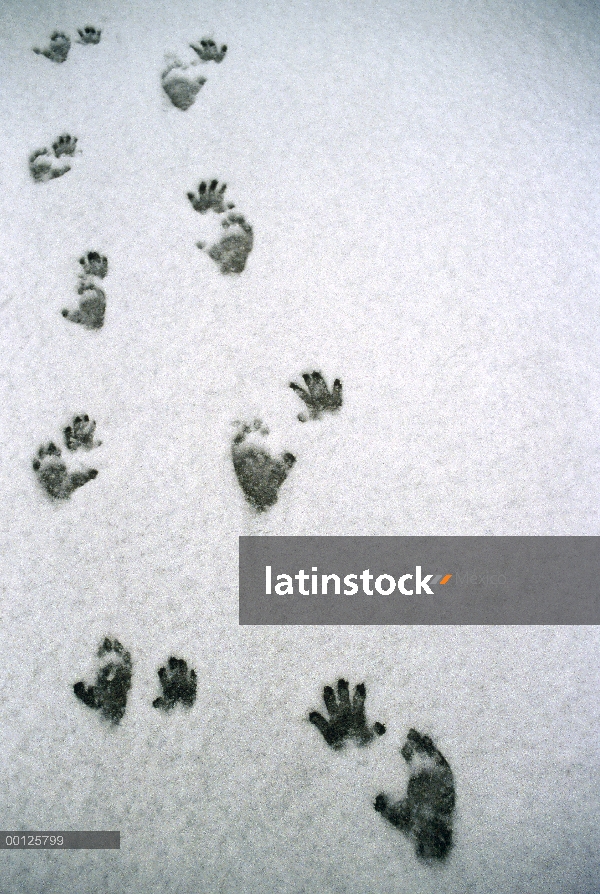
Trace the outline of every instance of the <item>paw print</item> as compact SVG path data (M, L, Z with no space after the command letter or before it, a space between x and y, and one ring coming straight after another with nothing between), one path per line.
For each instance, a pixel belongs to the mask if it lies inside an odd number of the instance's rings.
M62 316L72 322L77 323L88 329L99 329L103 327L106 307L106 296L104 290L99 286L98 281L104 279L108 271L108 262L106 257L94 251L90 251L78 261L82 267L78 280L78 293L81 297L78 308L72 311L66 308L62 310Z
M259 513L271 507L277 502L279 490L297 459L290 453L285 453L279 458L273 458L263 446L253 442L248 438L257 434L264 436L268 435L268 428L258 418L250 425L237 423L239 427L232 444L232 456L234 468L237 478L247 500Z
M167 711L173 709L179 700L186 707L191 707L196 699L196 674L193 669L189 670L185 660L174 657L169 657L168 667L163 666L159 669L158 674L164 694L153 701L153 707Z
M218 180L214 179L209 183L203 180L199 185L197 194L190 192L186 193L195 211L203 214L212 209L215 213L222 213L235 207L233 203L224 204L224 195L227 185L223 183L219 188Z
M130 654L117 639L112 640L106 637L98 650L98 656L101 660L106 656L110 656L110 660L102 666L98 672L95 684L87 687L84 682L75 683L73 688L75 696L90 708L100 710L104 718L114 724L118 724L124 715L126 707L128 693L131 687L132 669L132 663Z
M66 61L70 49L71 43L70 38L62 32L55 31L51 35L48 46L43 49L36 47L33 48L34 53L44 56L54 62L58 63L62 63Z
M75 490L97 477L98 471L92 468L83 471L69 472L64 462L61 458L61 450L51 441L45 446L41 446L38 451L37 456L32 465L40 483L50 498L57 500L67 500Z
M390 802L385 794L378 795L374 803L374 809L414 841L417 856L424 860L434 859L441 861L446 858L452 848L453 814L455 803L455 789L452 771L447 761L428 736L411 729L400 753L411 768L406 797L398 802Z
M227 45L222 45L220 49L212 39L208 38L204 38L195 43L190 44L190 48L194 50L203 62L213 61L217 63L221 63L226 55L227 49Z
M173 105L177 108L184 111L190 108L194 103L197 95L201 88L206 82L206 78L196 72L197 63L186 65L174 58L162 73L161 78L162 87Z
M340 379L335 379L331 393L321 373L314 370L312 374L306 373L302 376L306 384L306 389L292 382L289 387L302 399L309 409L310 419L320 419L324 411L337 412L342 407L342 385ZM307 421L306 415L300 413L297 418L303 422Z
M337 750L343 747L347 739L353 738L358 746L364 746L371 742L375 737L383 735L386 730L385 726L377 721L371 728L367 725L364 705L366 696L366 688L364 684L358 684L355 688L352 701L350 701L349 684L345 679L339 679L337 685L337 701L333 687L325 686L323 692L323 697L330 719L326 720L318 711L312 711L309 715L309 721L317 727L328 745Z
M229 214L221 223L222 228L226 230L226 234L217 242L206 250L209 257L217 263L222 274L235 274L243 272L249 254L253 246L253 229L241 214ZM197 242L198 247L204 250L206 247L204 242Z
M65 427L63 433L66 446L68 450L73 451L82 448L89 450L97 446L100 446L102 442L98 441L94 441L94 433L96 428L96 424L87 414L82 416L75 416L72 421L72 424Z
M74 156L76 149L77 139L76 137L72 137L68 134L64 134L59 136L52 146L56 158L59 158L64 155Z
M78 33L80 37L79 43L97 45L101 39L101 29L96 29L95 27L87 25L82 29L78 29Z

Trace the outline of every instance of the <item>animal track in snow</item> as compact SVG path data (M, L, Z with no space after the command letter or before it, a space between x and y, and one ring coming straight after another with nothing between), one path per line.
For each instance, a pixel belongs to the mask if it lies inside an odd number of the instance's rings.
M296 460L292 454L287 452L274 459L258 439L268 435L268 428L257 418L251 425L238 423L238 430L232 442L232 456L235 473L247 501L259 512L265 511L277 502L280 487L286 479Z
M355 687L352 701L350 700L349 685L345 679L339 679L337 685L337 700L333 687L325 686L323 692L323 697L329 716L329 721L316 711L312 711L309 715L309 721L316 726L329 746L337 750L342 748L347 740L352 739L360 746L368 745L376 736L382 736L386 730L385 726L377 721L372 727L367 724L365 710L366 688L363 682Z
M312 374L306 373L302 376L306 384L306 389L292 382L289 387L304 401L309 410L309 418L314 420L321 418L323 412L336 412L342 407L342 385L339 379L334 380L332 391L329 390L321 373L314 370ZM299 414L298 419L303 422L307 421L306 414Z
M188 192L187 195L195 211L203 214L211 210L217 213L222 213L235 207L234 203L229 203L225 204L224 195L227 187L224 183L219 187L219 181L215 179L211 181L202 181L199 185L197 193Z
M97 652L98 658L103 659L108 656L109 660L98 670L95 685L87 686L81 681L73 685L74 695L87 706L93 709L100 710L104 718L116 726L125 714L128 693L131 687L132 671L132 663L130 654L117 639L112 640L106 637Z
M171 656L167 666L160 667L158 674L163 691L163 695L154 700L153 707L167 711L173 709L178 701L186 707L191 707L196 699L197 684L195 671L188 668L187 661Z
M77 140L68 134L63 134L56 139L52 146L52 153L46 147L34 151L29 158L29 168L32 178L37 182L46 182L59 177L71 170L71 165L66 159L59 163L56 162L65 156L72 158L75 155Z
M161 78L162 87L172 103L176 108L185 111L193 105L201 88L206 82L206 78L198 73L198 62L194 62L188 65L174 58L169 63L162 73Z
M42 49L37 47L33 47L33 52L39 55L42 55L54 62L58 63L62 63L66 61L71 45L70 39L66 34L56 31L51 34L48 46Z
M221 64L227 52L227 46L223 44L220 48L217 45L211 38L202 38L196 43L191 43L190 46L197 54L202 62L208 62L213 61Z
M447 761L428 736L411 729L401 752L404 759L410 766L411 772L405 799L391 803L385 794L378 794L374 804L375 810L382 814L386 819L414 841L417 856L424 860L432 859L441 861L446 858L452 848L453 814L455 803L455 789L452 771Z
M82 267L78 280L77 293L81 296L77 310L62 309L62 316L72 322L80 324L88 329L99 329L103 327L106 305L106 296L104 291L99 285L99 280L104 279L108 271L108 265L107 258L97 252L91 251L81 258L79 262Z
M53 441L38 448L37 455L32 464L34 470L41 485L49 497L54 500L67 500L73 492L88 482L95 479L99 473L96 469L88 467L73 471L69 470L62 457L62 451ZM67 449L72 452L82 448L89 450L95 447L100 446L101 442L94 441L95 422L86 415L74 417L71 423L63 429L63 436Z
M208 255L218 266L221 273L226 275L242 273L245 268L247 259L253 247L253 231L252 227L241 214L229 213L221 222L221 226L225 232L220 239L207 248L205 242L200 241L196 244L200 249L205 250Z
M79 39L78 43L86 45L97 45L101 39L101 29L97 29L93 26L88 25L82 29L78 29Z

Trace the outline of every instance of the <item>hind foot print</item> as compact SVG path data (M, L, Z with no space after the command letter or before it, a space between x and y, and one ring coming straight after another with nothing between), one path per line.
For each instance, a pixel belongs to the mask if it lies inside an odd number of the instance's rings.
M190 108L194 103L197 95L201 88L206 82L206 78L198 74L196 67L198 63L186 65L174 59L162 73L161 78L162 87L173 105L177 108L184 111Z
M188 191L187 195L194 209L202 215L212 209L215 213L223 213L236 207L233 203L224 203L224 195L226 188L226 183L220 186L217 179L210 181L202 181L199 185L197 194Z
M102 442L94 440L94 433L96 428L96 424L87 414L82 416L75 416L72 421L71 425L66 426L63 430L63 434L66 446L68 450L73 451L82 448L89 450L95 447L100 446Z
M187 661L173 657L169 658L168 667L162 666L157 673L163 690L163 695L153 700L153 707L167 711L173 709L178 701L186 707L191 707L196 699L196 691L197 687L196 674L193 669L188 670Z
M309 418L313 420L321 418L323 412L336 412L342 407L342 385L340 380L336 379L330 392L321 373L314 370L312 374L306 373L302 376L306 384L306 389L292 382L289 387L302 399L309 409ZM298 419L302 422L307 422L306 414L299 414Z
M259 512L265 511L277 502L279 490L297 459L291 454L286 452L279 458L275 458L259 443L255 443L248 438L268 435L268 430L258 418L250 425L238 423L239 429L233 440L232 447L232 456L234 468L238 481L248 502Z
M238 214L228 214L226 218L221 222L221 226L226 230L226 234L216 243L207 250L204 242L198 242L197 246L206 251L210 258L217 263L222 274L235 274L243 272L248 256L253 248L253 229L243 216Z
M70 38L62 32L53 32L50 38L48 47L41 49L35 46L33 49L34 53L41 55L57 63L63 63L67 58L71 44Z
M62 309L62 316L72 322L78 323L88 329L99 329L103 327L106 307L106 295L96 281L104 279L108 271L108 265L107 258L97 252L91 251L79 260L82 270L79 275L78 287L77 291L81 298L77 310Z
M374 804L375 810L414 841L416 854L420 859L444 861L452 848L453 814L455 803L455 789L452 771L447 761L428 736L411 729L401 753L411 770L406 797L398 802L390 802L385 794L378 795Z
M341 678L337 684L337 700L333 687L325 686L323 692L323 697L329 716L329 720L325 719L318 711L312 711L309 715L309 721L316 726L329 746L336 750L342 748L348 739L354 739L357 745L364 746L368 744L377 736L383 735L386 730L384 725L377 722L371 727L367 724L364 704L366 696L366 688L364 684L358 684L355 688L351 703L348 682Z
M38 451L37 458L33 461L32 465L40 483L49 497L55 500L67 500L75 490L97 477L98 470L90 468L82 471L70 472L61 457L61 449L51 442L45 446L41 446Z
M97 45L101 39L101 29L96 29L95 27L87 25L82 29L78 29L78 32L80 39L77 43L84 44L88 44Z
M195 51L203 62L208 62L213 61L217 63L222 63L227 51L227 46L223 45L219 48L213 40L209 38L204 38L195 43L191 43L189 47Z
M101 660L108 655L110 659L98 671L95 684L88 687L81 681L73 685L74 695L89 707L101 711L103 717L114 725L118 724L124 715L126 707L128 693L131 687L132 669L132 663L130 654L117 639L111 640L107 636L98 650L98 656Z

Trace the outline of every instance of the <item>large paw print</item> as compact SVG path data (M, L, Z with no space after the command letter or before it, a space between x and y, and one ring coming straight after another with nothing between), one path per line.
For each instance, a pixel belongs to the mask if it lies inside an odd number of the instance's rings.
M72 322L77 323L88 329L101 329L104 323L106 304L106 296L104 291L99 285L99 280L104 279L108 271L108 265L107 258L97 252L91 251L81 258L79 262L82 267L78 280L78 293L81 297L77 310L62 309L62 316Z
M444 860L452 848L453 814L455 803L455 789L452 771L447 761L428 736L411 729L401 753L411 770L406 797L398 802L390 802L385 794L378 795L374 804L375 809L406 835L413 839L417 856L422 859Z
M73 138L68 134L63 134L57 138L52 147L52 153L46 148L36 150L29 156L29 169L34 182L45 182L60 177L72 169L67 159L57 164L56 159L60 159L64 156L73 157L76 151L77 137Z
M101 667L97 674L95 685L87 686L81 681L75 684L73 688L75 695L87 706L101 711L103 717L115 725L119 723L125 712L128 693L131 687L132 671L132 663L130 654L117 639L112 640L106 637L98 650L98 657L102 659L106 656L110 656L110 660Z
M178 701L186 707L191 707L195 701L197 687L196 674L193 669L189 670L186 661L173 656L169 658L168 667L162 666L157 673L163 690L163 695L153 700L153 707L162 709L166 711L173 709Z
M337 700L333 687L325 686L323 692L323 698L330 717L327 721L318 711L312 711L309 715L309 721L314 724L321 733L327 744L336 749L342 748L348 739L354 739L358 746L364 746L371 742L375 737L383 735L386 730L385 726L377 721L371 728L367 724L364 705L366 696L366 688L364 684L358 684L355 688L351 703L349 691L349 683L343 679L339 679L337 686Z
M258 512L262 512L273 506L277 501L279 490L297 459L290 453L285 453L279 458L273 458L263 446L252 439L255 435L268 436L268 428L258 419L251 425L238 423L239 429L233 440L232 447L232 456L234 468L237 478L247 500Z
M69 472L65 463L61 458L61 449L51 442L45 446L41 446L38 451L37 456L32 465L40 483L50 498L57 500L67 500L73 492L88 482L96 478L98 474L98 470L91 468L80 471Z
M195 43L191 43L189 47L195 51L203 62L213 61L217 63L221 63L227 52L227 46L223 45L219 48L215 42L209 38L204 38Z
M310 419L319 419L324 412L336 412L342 407L342 385L340 380L336 379L330 392L321 373L314 370L312 374L306 373L302 376L306 384L306 389L292 382L289 387L302 399L309 409ZM300 413L297 418L303 422L307 421L306 415Z
M209 183L203 180L199 185L197 193L188 192L187 195L194 209L199 213L203 214L211 210L217 213L222 213L235 207L234 203L229 203L225 204L224 195L227 185L223 183L219 188L219 181L215 179Z
M197 73L197 62L190 65L185 64L174 58L162 73L161 78L162 87L173 105L177 108L184 111L190 108L194 103L197 95L201 88L206 82L206 78Z
M228 214L221 224L227 233L217 242L208 249L202 241L197 243L198 247L207 251L209 257L217 263L222 274L235 274L243 272L248 256L253 248L253 231L252 227L241 214Z
M95 27L87 25L82 29L78 29L78 33L80 38L79 43L90 45L97 45L101 39L101 29L96 29Z
M42 49L35 47L33 49L34 53L44 56L54 62L59 63L66 61L70 49L71 43L70 38L64 33L56 31L52 33L47 47Z

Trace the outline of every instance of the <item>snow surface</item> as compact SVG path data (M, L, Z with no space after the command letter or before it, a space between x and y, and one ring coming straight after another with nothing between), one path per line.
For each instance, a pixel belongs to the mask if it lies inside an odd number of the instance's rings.
M430 894L594 894L600 890L598 636L595 628L239 628L237 622L237 537L242 534L599 534L599 72L600 6L595 0L253 0L137 0L4 0L0 13L2 149L0 207L2 582L0 825L2 829L121 829L121 851L0 852L0 894L201 894ZM379 790L401 796L408 774L398 751L410 726L431 734L451 764L457 781L456 845L447 866L419 865L410 844L370 807ZM268 423L272 450L289 450L299 458L273 509L257 520L244 501L230 461L233 422L257 417ZM229 197L254 226L255 244L243 275L225 278L196 246L210 222L192 210L185 194L206 177L227 181ZM31 459L77 413L90 413L103 444L92 455L100 474L63 504L52 504L36 485ZM305 719L337 676L366 682L368 715L389 729L371 748L332 753ZM73 698L72 683L93 678L93 654L106 634L117 636L133 655L134 678L124 722L115 730ZM223 64L204 66L207 82L187 113L173 107L159 85L166 53L193 60L188 43L207 34L230 47ZM100 332L88 332L62 319L61 308L75 305L78 258L91 248L108 256L106 323ZM298 424L300 403L287 384L313 368L345 384L342 413L318 423ZM156 670L172 654L183 655L198 673L198 698L192 710L163 715L150 705L159 692ZM79 138L71 172L44 185L30 179L27 156L66 131ZM72 35L88 23L104 29L99 46L74 45L62 66L33 53L56 28Z

